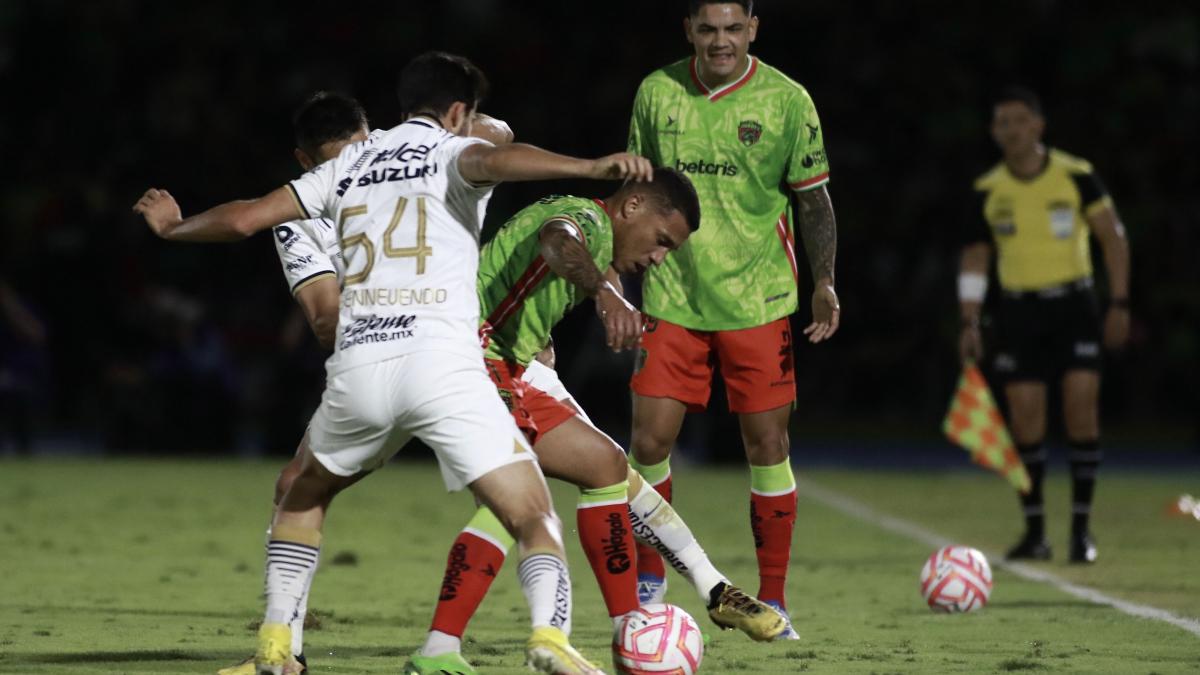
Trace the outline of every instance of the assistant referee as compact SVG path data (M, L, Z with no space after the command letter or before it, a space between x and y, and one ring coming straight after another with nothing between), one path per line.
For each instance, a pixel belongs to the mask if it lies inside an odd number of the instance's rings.
M1004 159L974 182L975 210L967 220L958 286L962 323L959 349L964 362L981 358L980 314L988 283L989 262L995 249L1000 293L993 369L1003 378L1013 437L1033 483L1029 494L1021 498L1027 531L1008 553L1008 559L1049 560L1052 550L1045 536L1042 485L1044 478L1047 384L1061 382L1064 419L1072 481L1071 562L1095 562L1097 551L1088 526L1097 470L1101 460L1098 402L1102 346L1114 350L1125 346L1129 331L1129 247L1113 202L1089 162L1042 144L1045 121L1038 96L1025 88L1011 87L994 100L991 133ZM1103 253L1110 295L1101 331L1100 309L1094 286L1088 232L1095 236Z

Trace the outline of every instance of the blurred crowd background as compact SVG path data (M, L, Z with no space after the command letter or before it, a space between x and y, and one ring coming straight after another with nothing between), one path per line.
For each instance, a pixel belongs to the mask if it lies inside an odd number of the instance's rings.
M487 71L494 88L483 109L511 123L519 140L590 157L623 149L634 90L648 72L691 53L682 31L683 1L529 2L490 0L330 3L178 2L7 0L0 4L0 134L4 179L0 184L0 453L76 450L155 453L290 453L320 396L324 358L289 296L268 234L226 246L167 244L156 239L129 208L148 186L167 188L189 214L221 201L263 194L300 173L291 153L290 111L316 89L342 90L362 100L376 128L397 124L396 74L409 57L432 48L464 53ZM989 96L1004 84L1024 83L1043 95L1050 143L1094 162L1128 227L1133 253L1133 338L1129 350L1108 360L1103 400L1105 430L1114 445L1196 452L1200 403L1196 390L1200 317L1200 23L1195 3L1026 0L992 3L825 0L760 0L760 37L751 51L808 87L821 115L833 172L830 188L839 221L838 289L844 310L840 334L820 347L797 343L799 402L792 435L797 448L879 443L895 449L934 442L958 371L956 286L958 239L973 178L999 159L988 135ZM628 437L630 355L607 354L589 307L570 316L556 334L562 377L595 419L619 440ZM736 426L718 393L712 414L690 420L681 442L695 458L740 458ZM503 185L490 203L489 230L531 200L553 191L604 197L612 184ZM811 318L804 306L793 321L800 328Z

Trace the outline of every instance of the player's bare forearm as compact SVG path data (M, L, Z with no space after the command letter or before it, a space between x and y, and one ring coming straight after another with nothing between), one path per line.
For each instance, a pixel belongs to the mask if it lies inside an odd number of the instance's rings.
M1124 227L1116 213L1111 209L1105 209L1088 217L1089 226L1096 237L1101 248L1105 263L1111 297L1119 299L1127 299L1129 294L1130 264L1130 250Z
M625 153L620 153L593 160L588 160L557 154L528 144L514 143L500 146L479 144L469 147L458 156L458 170L464 178L476 184L486 184L510 181L526 181L571 178L652 180L653 168L648 160Z
M311 329L318 342L323 348L332 350L335 343L339 309L340 289L336 276L330 274L315 280L296 291L296 298Z
M816 285L833 285L837 243L836 220L830 196L826 187L822 186L811 190L797 193L798 213L798 225L808 259L813 280Z
M227 242L241 240L259 231L302 217L288 187L282 187L258 199L228 202L191 217L183 218L176 202L165 190L149 189L133 207L134 211L142 214L153 231L162 238L173 241L202 242Z
M598 268L586 247L569 228L575 227L563 221L552 221L543 228L540 238L542 256L552 272L573 284L590 297L596 296L608 284L605 274Z
M960 260L960 275L979 275L986 278L989 272L991 253L991 244L982 241L964 245ZM978 322L982 304L982 300L966 300L960 299L960 315L964 322Z

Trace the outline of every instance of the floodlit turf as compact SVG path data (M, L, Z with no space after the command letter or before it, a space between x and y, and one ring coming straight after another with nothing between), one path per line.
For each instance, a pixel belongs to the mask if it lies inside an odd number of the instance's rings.
M251 653L260 604L263 532L276 465L263 462L0 461L0 673L210 673ZM1127 616L997 570L993 604L974 616L935 616L920 603L915 580L929 548L802 499L789 593L802 642L758 645L738 634L712 631L698 598L675 576L669 599L693 613L713 637L702 670L709 673L763 672L939 673L1011 672L1200 673L1200 638L1167 624ZM321 625L307 634L312 673L394 673L423 637L438 587L447 545L473 509L467 496L444 497L433 465L398 463L338 499L330 519L311 605ZM1165 518L1160 513L1168 498L1196 488L1192 476L1109 474L1100 483L1095 528L1103 557L1094 568L1073 568L1058 560L1044 566L1055 574L1124 599L1158 606L1192 618L1200 614L1200 523ZM982 473L907 474L817 471L807 477L879 509L987 550L1003 549L1017 533L1016 507L1001 480ZM758 582L746 517L746 471L734 468L677 473L678 506L722 570L753 591ZM518 673L528 619L510 561L472 625L465 653L485 673ZM556 486L555 495L567 526L576 599L575 643L607 666L608 619L573 534L572 490ZM1050 532L1059 558L1065 557L1066 477L1052 476L1049 487Z

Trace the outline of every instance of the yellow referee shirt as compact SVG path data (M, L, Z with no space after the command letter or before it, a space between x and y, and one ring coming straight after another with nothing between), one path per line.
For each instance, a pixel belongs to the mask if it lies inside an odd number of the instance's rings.
M1084 217L1113 203L1089 162L1056 149L1049 149L1042 172L1031 178L1023 179L1014 176L1003 161L975 181L976 208L968 223L967 243L993 240L997 251L997 268L1000 285L1006 290L1015 291L1038 290L1075 281L1093 275L1088 239L1089 228Z

